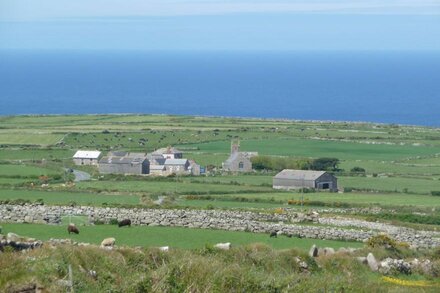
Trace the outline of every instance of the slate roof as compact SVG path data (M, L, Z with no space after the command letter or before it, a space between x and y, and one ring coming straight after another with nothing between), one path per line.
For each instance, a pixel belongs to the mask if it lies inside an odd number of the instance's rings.
M74 154L73 158L76 159L98 159L101 153L100 151L93 151L83 150L79 150Z
M163 164L166 165L184 165L186 164L188 160L186 159L166 159L165 163Z
M322 175L326 173L325 171L320 171L300 170L284 169L284 170L275 175L274 178L279 179L283 179L304 180L315 180L322 176Z
M132 156L104 156L99 162L99 164L139 164L143 162L147 159L145 156L136 156L138 157Z

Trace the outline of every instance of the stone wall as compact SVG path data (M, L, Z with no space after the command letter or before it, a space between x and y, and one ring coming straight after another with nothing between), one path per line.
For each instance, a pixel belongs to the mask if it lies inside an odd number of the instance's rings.
M0 205L0 222L60 224L62 215L81 215L88 216L90 222L99 221L109 223L111 219L131 219L133 225L168 226L175 226L193 228L216 229L235 231L246 231L256 233L269 233L275 231L280 231L286 234L307 238L358 241L363 241L380 232L387 232L391 231L372 230L379 227L364 227L368 229L341 227L346 226L354 226L352 222L330 222L320 220L322 224L332 225L332 226L292 224L291 219L295 217L291 214L273 214L238 211L169 209L124 209L120 208L86 207L49 206L39 205ZM411 229L403 229L395 232L391 236L400 241L404 241L414 246L425 247L440 246L440 238L434 238L428 233L415 232Z

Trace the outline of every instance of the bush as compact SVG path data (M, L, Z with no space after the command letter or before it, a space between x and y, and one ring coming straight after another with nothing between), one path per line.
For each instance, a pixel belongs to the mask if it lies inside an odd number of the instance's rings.
M119 223L117 219L113 218L111 220L110 218L109 224L112 225L118 225L118 223Z
M367 243L368 247L373 248L383 248L390 249L394 250L397 249L397 242L387 235L383 234L379 234L368 239Z
M364 168L360 167L353 167L350 171L350 172L355 173L365 173L366 171Z
M440 196L440 191L431 191L431 195L434 196Z

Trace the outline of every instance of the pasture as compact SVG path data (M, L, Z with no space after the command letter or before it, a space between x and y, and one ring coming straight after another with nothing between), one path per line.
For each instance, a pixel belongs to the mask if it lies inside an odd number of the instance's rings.
M438 154L440 151L438 147L405 145L371 144L355 142L324 140L295 138L289 137L282 137L273 139L250 139L241 141L241 148L245 151L257 151L263 155L271 155L301 157L335 157L341 160L381 160L389 161L412 157ZM212 153L229 153L230 145L230 141L216 141L212 142L185 145L185 147L196 148L201 152Z
M56 175L61 173L62 175L62 170L61 172L57 172L56 170L39 167L30 165L18 164L0 164L0 177L15 177L13 176L22 177L37 177L43 175L51 176Z
M135 205L140 203L139 196L133 195L111 195L91 193L79 192L57 191L27 190L9 189L0 189L0 201L9 200L15 200L19 199L28 200L32 202L39 200L43 200L44 203L50 205L67 205L73 202L79 205L91 205L114 204L131 204Z
M207 244L213 245L220 242L230 242L236 246L252 243L265 243L276 249L287 249L296 248L304 250L308 250L313 244L323 247L331 247L335 248L344 247L362 247L362 243L313 239L286 238L288 237L269 238L269 234L257 234L253 233L202 229L197 229L177 227L162 227L136 226L120 228L115 225L78 226L80 233L77 235L67 233L66 225L15 224L2 224L4 234L11 232L42 240L48 240L51 238L57 238L62 239L69 238L78 242L84 242L98 244L105 238L112 237L116 238L116 245L152 247L167 246L187 249L202 248Z

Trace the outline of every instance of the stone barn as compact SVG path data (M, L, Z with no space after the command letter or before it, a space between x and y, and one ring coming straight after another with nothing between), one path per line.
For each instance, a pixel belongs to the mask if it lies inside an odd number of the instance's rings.
M273 189L283 189L288 190L293 189L308 188L312 188L320 190L324 190L337 191L337 178L333 175L327 172L323 171L297 170L285 169L277 174L273 178Z
M102 158L99 162L99 172L103 174L131 174L136 175L149 174L150 163L145 154L141 153L109 153L108 155Z
M79 150L73 155L73 160L76 166L77 165L97 165L100 157L101 155L101 151Z

